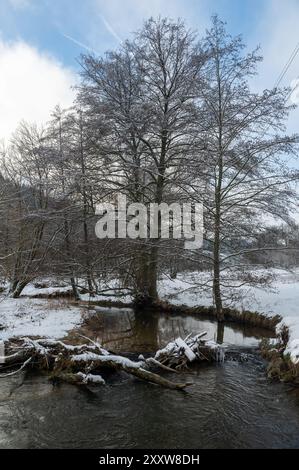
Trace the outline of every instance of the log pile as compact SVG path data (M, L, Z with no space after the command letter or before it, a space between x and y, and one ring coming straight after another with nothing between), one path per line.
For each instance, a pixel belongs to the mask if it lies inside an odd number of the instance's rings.
M196 361L201 362L205 361L210 362L223 362L224 358L224 351L222 347L213 341L206 341L202 338L208 333L204 332L193 337L190 335L183 340L179 337L174 341L169 343L166 347L158 351L155 356L155 359L160 363L176 370L186 368L191 363Z
M217 361L221 355L219 345L202 339L206 333L202 333L193 337L189 335L185 340L178 338L156 353L155 357L145 358L141 355L136 362L123 356L114 354L102 348L100 344L88 338L84 339L89 341L79 345L70 345L63 342L43 338L39 339L22 338L17 340L8 342L5 346L6 353L4 357L0 357L0 378L7 377L29 367L47 372L52 381L65 381L69 383L81 385L104 385L105 381L101 374L105 370L115 370L124 372L145 381L172 389L181 390L192 384L188 383L180 383L171 381L157 373L158 370L175 373L193 363L201 361Z

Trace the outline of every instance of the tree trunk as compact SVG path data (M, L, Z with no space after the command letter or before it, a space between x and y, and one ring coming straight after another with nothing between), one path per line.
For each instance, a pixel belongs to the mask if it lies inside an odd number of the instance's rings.
M222 322L218 322L217 327L217 335L216 342L219 344L223 344L224 338L224 324Z
M83 224L84 236L85 256L86 260L87 276L87 280L88 288L91 297L94 297L94 288L92 282L91 270L90 263L89 242L88 232L88 228L86 218L86 211L84 208L84 220Z
M79 114L80 116L79 124L80 130L80 153L81 165L82 179L83 187L82 185L83 205L83 224L84 242L86 270L88 289L90 293L90 296L94 297L94 288L92 283L92 279L90 261L90 257L89 240L87 219L88 217L88 206L86 188L86 173L85 160L84 145L83 143L84 139L83 134L84 130L83 129L83 123L82 114L81 110Z
M154 245L144 250L141 259L140 272L141 276L139 276L140 284L138 289L141 293L141 298L138 299L138 304L149 305L158 300L158 291L157 287L158 279L158 268L159 246L159 241L161 237L161 215L159 211L158 218L158 237ZM159 165L155 198L155 203L161 204L163 200L165 165L166 151L168 134L167 130L163 130L161 137L161 149ZM168 106L166 102L164 111L166 116L168 110Z
M222 168L220 164L218 180L216 188L215 199L215 207L214 230L214 238L213 261L213 294L216 314L218 322L222 322L224 319L222 304L221 288L220 279L220 234L221 212L221 188ZM222 164L222 162L219 163Z
M141 253L138 259L138 266L136 272L136 287L135 302L138 307L145 307L149 306L155 302L158 298L157 285L157 268L158 248L154 247L150 248L142 246L141 249Z
M218 232L217 237L215 232L214 249L214 264L213 287L213 294L217 319L220 322L224 321L224 316L223 312L222 301L220 281L220 261L219 236Z
M12 297L15 298L19 298L22 292L28 283L30 281L18 281L15 285L15 287L12 293Z
M213 288L213 292L216 314L218 322L224 322L224 315L222 306L222 302L220 278L220 250L221 228L222 187L223 173L223 160L222 137L223 128L222 121L223 112L222 109L222 95L221 88L220 65L218 54L217 53L216 61L218 88L218 114L219 124L218 147L218 155L217 170L215 180L215 207L214 230L214 265Z
M153 301L156 301L158 297L157 283L158 269L158 254L159 248L157 247L152 247L150 251L149 263L148 270L148 292L151 299L152 297Z

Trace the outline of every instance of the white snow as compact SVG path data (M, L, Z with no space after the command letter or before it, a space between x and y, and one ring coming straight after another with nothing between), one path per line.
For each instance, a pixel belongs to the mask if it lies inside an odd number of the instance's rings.
M83 383L89 384L87 383L101 384L105 385L105 380L103 379L101 375L95 375L88 373L90 374L83 374L82 372L78 372L77 375L78 376L83 380Z
M194 361L196 359L196 355L195 354L185 341L181 338L177 338L175 341L176 344L178 348L183 350L184 352L184 353L190 362Z
M177 349L177 346L175 342L169 342L165 347L157 351L155 355L155 359L158 360L159 360L160 357L164 355L171 354Z
M281 270L276 269L271 271L277 278L270 289L265 290L258 288L243 288L239 290L243 295L244 299L234 305L240 308L259 311L270 314L293 315L299 314L298 309L299 293L298 289L299 277L299 269L291 273ZM197 272L180 273L175 280L165 276L159 283L159 291L160 297L168 300L175 304L184 304L190 306L211 306L213 302L211 291L207 292L202 291L200 284L205 283L211 285L209 273ZM260 275L266 271L259 270ZM230 300L226 305L232 305Z
M45 296L50 296L53 294L62 294L69 293L73 292L71 286L59 287L51 287L41 288L37 288L32 284L28 284L24 289L21 295L23 298L23 296L28 297L33 297L38 295Z
M283 326L287 326L289 331L290 338L286 349L285 354L290 356L291 361L295 364L299 364L299 320L298 316L289 316L283 317L283 319L277 326L277 332L279 332Z
M299 268L291 272L277 269L272 271L276 278L270 289L265 290L258 288L243 288L243 299L233 305L242 310L257 311L269 315L279 314L283 319L281 323L277 326L278 330L285 324L289 329L290 339L285 354L289 354L291 359L295 363L299 364ZM212 297L208 293L202 294L200 288L196 289L192 285L207 281L208 275L204 273L198 273L194 272L181 274L174 280L165 277L160 283L160 296L176 304L184 304L190 306L209 306L213 304Z
M71 288L64 283L48 279L43 282L50 287L38 289L31 284L26 287L20 299L0 298L0 340L4 340L14 336L43 336L55 339L62 338L66 335L68 331L80 325L82 318L80 307L71 306L67 301L63 303L60 299L35 299L31 297L37 294L51 294L55 292L68 292ZM283 323L289 328L290 340L286 351L294 362L299 363L299 268L291 273L277 269L273 271L277 278L271 289L265 290L257 288L242 288L243 299L232 304L238 308L265 313L269 315L278 314L283 317ZM169 301L174 304L184 304L188 306L212 306L212 296L208 293L203 293L200 284L209 280L209 274L197 272L180 273L175 280L165 276L159 282L159 294L161 298ZM132 302L131 296L117 297L119 284L116 279L107 285L102 286L103 289L110 289L111 297L100 295L95 298L90 298L88 294L81 295L81 300L120 300L126 303ZM115 313L119 309L107 308L107 313Z
M208 295L203 295L200 288L193 287L200 281L201 282L208 277L205 273L193 272L179 274L176 279L170 279L169 277L165 277L159 281L159 294L162 299L168 300L172 303L177 305L182 304L187 305L191 307L200 305L203 306L210 306L212 302L212 298Z
M59 339L64 337L68 331L80 325L82 321L81 309L79 307L71 306L56 299L51 300L45 299L32 299L23 297L19 299L0 298L0 325L2 329L0 331L0 340L6 340L13 337L22 336L29 336L48 337L54 339Z
M103 363L106 362L112 361L124 367L137 368L143 367L144 363L142 362L135 362L125 357L111 354L102 356L94 353L88 352L89 353L84 353L77 355L72 356L72 361L76 362L99 361Z

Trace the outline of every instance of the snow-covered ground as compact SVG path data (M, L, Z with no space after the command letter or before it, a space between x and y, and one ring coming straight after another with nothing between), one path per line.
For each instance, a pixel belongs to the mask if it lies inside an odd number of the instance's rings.
M289 316L299 318L299 270L290 273L282 270L272 270L276 278L271 287L266 290L259 288L242 288L242 298L233 304L230 302L226 305L234 306L242 310L247 309L253 311L257 311L268 314L279 314L284 317ZM200 287L197 289L193 287L196 283L200 283L207 280L207 276L201 273L185 273L180 275L174 280L166 277L160 281L159 290L160 297L171 300L172 303L179 304L185 304L189 306L198 306L196 305L208 306L212 305L213 301L211 294L206 293L202 293Z
M12 337L23 336L30 336L49 337L55 339L59 339L64 337L68 331L80 325L82 321L81 308L68 305L67 303L57 299L50 300L46 299L32 299L23 297L19 299L4 298L0 299L0 340L6 340Z
M72 290L71 286L52 286L41 288L35 288L33 284L28 284L25 288L22 293L22 296L26 296L31 297L38 295L43 296L50 296L53 294L63 294L61 295L72 292Z
M276 278L270 289L250 288L243 289L243 298L234 304L238 309L245 310L256 311L270 315L278 314L284 319L277 327L278 332L284 324L287 326L290 334L290 338L286 352L291 358L294 363L299 363L299 269L291 273L281 270L274 270ZM213 302L212 297L207 294L202 295L197 291L192 288L192 284L199 282L199 277L201 274L196 273L180 274L177 279L173 280L168 278L163 279L160 284L160 296L169 300L173 303L191 306L199 305L206 306L210 306ZM203 276L200 280L202 282Z
M283 318L282 322L277 327L278 333L283 325L288 326L290 337L289 342L285 354L290 354L291 359L295 364L299 364L299 271L297 271L292 274L286 274L279 276L279 279L273 284L274 292L267 292L255 289L255 299L253 303L254 310L261 311L271 314L280 314Z

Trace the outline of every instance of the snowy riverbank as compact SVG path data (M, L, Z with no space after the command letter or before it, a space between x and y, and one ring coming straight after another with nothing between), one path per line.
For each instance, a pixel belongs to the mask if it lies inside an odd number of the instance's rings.
M38 295L43 296L50 295L60 292L63 296L70 291L70 287L62 283L58 285L53 284L46 287L38 288L31 285L27 286L20 299L0 298L0 339L7 339L11 337L20 335L43 336L55 338L61 338L66 335L68 331L80 325L83 320L81 307L72 305L65 299L54 299L32 298ZM299 362L299 269L291 273L280 270L275 270L276 279L271 288L265 291L257 288L243 289L243 299L237 302L233 306L241 310L257 311L269 315L278 314L283 317L282 323L278 325L278 331L284 323L289 329L290 339L287 350L293 362ZM205 275L201 273L183 273L178 275L176 279L165 277L159 282L159 293L161 298L169 301L174 304L184 304L190 306L211 306L212 298L207 294L202 294L201 288L194 288L195 284L203 281ZM129 294L120 298L121 302L128 303L133 301ZM109 294L117 293L112 289L117 287L117 282L115 281L108 286L111 287ZM95 300L107 300L111 297L98 295ZM83 294L80 298L85 301L89 299L88 294ZM46 279L45 284L50 282Z
M18 299L4 298L0 299L0 340L6 340L13 337L20 336L30 336L47 337L55 339L59 339L64 337L68 331L80 325L83 319L80 308L69 304L58 299L33 299L22 297Z
M283 325L288 326L290 338L285 354L290 354L292 362L299 364L299 269L289 272L277 269L272 272L277 276L270 289L250 288L243 289L243 299L227 306L233 306L241 310L256 311L270 316L278 314L283 318L282 322L276 328L278 333ZM212 303L212 298L208 294L204 295L200 295L192 286L198 279L198 273L190 273L186 274L181 274L174 280L167 278L163 279L160 284L160 296L176 304L185 304L189 306L197 306L195 305L210 306ZM201 281L204 279L202 275Z

